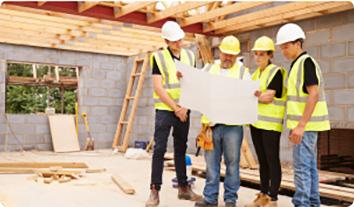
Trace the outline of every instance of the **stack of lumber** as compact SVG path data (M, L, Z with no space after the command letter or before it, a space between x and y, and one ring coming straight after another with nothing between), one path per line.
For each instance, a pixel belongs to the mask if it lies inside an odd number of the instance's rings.
M324 171L319 171L319 185L320 195L323 197L334 199L342 201L351 202L354 200L354 188L342 187L338 186L329 184L328 183L337 181L342 180L354 178L354 175L341 173L337 173ZM242 168L240 164L240 175L241 181L249 182L256 184L260 184L259 171L255 169L246 168ZM295 191L295 187L293 177L293 170L288 168L282 168L282 179L281 188L293 191ZM192 170L193 174L199 176L204 177L206 172L206 165L203 157L197 157L190 155L192 159ZM165 164L170 170L174 166L173 161L173 154L167 153L165 156ZM226 173L226 169L224 164L222 162L221 169L221 177L224 177Z
M354 188L341 187L319 182L319 189L321 197L331 198L342 201L352 202L354 199ZM240 169L240 175L241 181L252 182L250 183L260 184L260 178L258 170L246 169ZM295 187L293 178L293 174L292 170L286 169L282 169L283 173L282 177L281 188L293 191L295 191ZM319 173L320 181L322 180L326 181L331 180L340 180L345 179L349 177L353 177L353 175L320 171ZM206 167L204 162L199 162L192 165L192 172L197 175L205 175L205 171ZM221 177L225 177L225 167L226 166L222 165L221 170Z
M328 170L340 168L348 168L353 169L354 167L354 158L351 156L340 156L336 154L332 154L328 155L322 155L320 159L321 167L322 170Z
M70 182L73 179L78 179L83 176L87 173L96 173L105 171L105 169L92 169L88 167L85 163L77 162L9 162L7 163L0 163L0 174L36 174L30 178L37 182L43 180L43 182L48 184L55 180L56 180L60 183Z

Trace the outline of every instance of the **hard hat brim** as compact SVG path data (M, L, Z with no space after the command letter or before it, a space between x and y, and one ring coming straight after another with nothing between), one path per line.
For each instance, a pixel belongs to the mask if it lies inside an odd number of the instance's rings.
M219 47L220 51L223 53L231 55L237 55L241 52L239 51L237 52L229 50L221 49L223 48Z
M279 46L280 45L290 42L295 41L293 40L289 40L287 41L280 41L275 43L275 45Z
M168 37L163 35L160 36L164 39L166 39L173 42L176 41L183 39L185 37L185 33L182 31L172 37Z
M301 38L301 39L305 40L307 38L305 37L300 37L300 38L288 40L285 40L276 42L275 46L276 44L278 46L286 43L295 41Z
M276 48L269 49L259 48L255 48L255 47L250 50L252 51L273 51L274 53L275 49Z

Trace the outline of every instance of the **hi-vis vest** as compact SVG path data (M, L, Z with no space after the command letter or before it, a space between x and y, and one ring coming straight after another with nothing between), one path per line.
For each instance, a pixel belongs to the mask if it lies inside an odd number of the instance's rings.
M249 69L245 67L237 62L236 62L233 67L231 67L228 71L227 77L229 77L237 79L242 79L249 74ZM210 73L215 75L219 75L221 69L220 64L209 64L205 66L203 70ZM211 122L204 114L201 118L201 123L204 124L208 124ZM232 124L220 123L218 124L233 125L240 125L238 124Z
M258 102L258 118L256 122L251 125L259 129L269 130L281 132L283 127L283 123L285 111L286 97L286 88L284 87L282 89L282 97L278 98L274 96L273 102L268 104ZM277 72L280 70L282 74L283 78L283 85L285 87L286 73L285 69L279 67L273 64L271 64L266 67L262 73L259 68L254 72L252 76L252 80L260 80L260 91L265 92L268 86L273 79Z
M156 52L151 55L150 63L152 69L153 59L154 57L162 76L163 85L169 96L176 102L178 102L180 95L180 86L179 81L176 75L177 71L174 61L168 49L163 49L163 50ZM181 62L194 67L195 59L193 52L188 50L182 49L180 56L180 60ZM154 91L153 96L155 109L173 111L170 107L161 101L158 95Z
M318 80L319 95L319 99L316 105L311 117L309 121L305 127L305 131L325 131L330 129L330 125L326 100L324 90L323 77L320 68L318 64L312 57L307 54L300 57L294 64L289 75L287 89L288 87L287 96L287 126L290 130L296 127L303 114L308 96L309 95L303 92L304 76L304 63L306 59L310 57L314 63L316 67L316 73Z

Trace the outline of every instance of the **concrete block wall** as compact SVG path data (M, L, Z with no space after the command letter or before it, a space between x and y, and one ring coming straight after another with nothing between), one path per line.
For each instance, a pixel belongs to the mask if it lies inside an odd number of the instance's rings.
M0 151L3 151L6 135L8 140L8 150L19 150L20 146L9 130L7 123L8 121L16 136L26 149L52 150L52 146L47 115L23 114L7 114L7 121L5 117L5 87L6 61L18 61L77 66L81 68L80 73L79 88L79 107L80 113L87 112L92 135L95 139L97 148L110 148L116 128L121 107L127 84L126 74L127 70L127 58L118 56L107 55L59 50L4 44L0 44ZM80 144L83 145L87 136L82 119L80 119L79 130L79 136Z

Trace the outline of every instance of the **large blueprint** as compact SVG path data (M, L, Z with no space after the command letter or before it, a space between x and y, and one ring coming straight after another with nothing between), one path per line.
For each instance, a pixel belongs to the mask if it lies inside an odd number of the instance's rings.
M259 82L250 80L240 80L220 75L213 75L209 73L189 66L178 61L176 61L176 68L184 75L180 82L181 84L181 94L179 104L190 109L198 111L207 116L213 123L234 124L245 124L254 123L257 119L257 105L258 101L254 94L254 93L259 87Z

